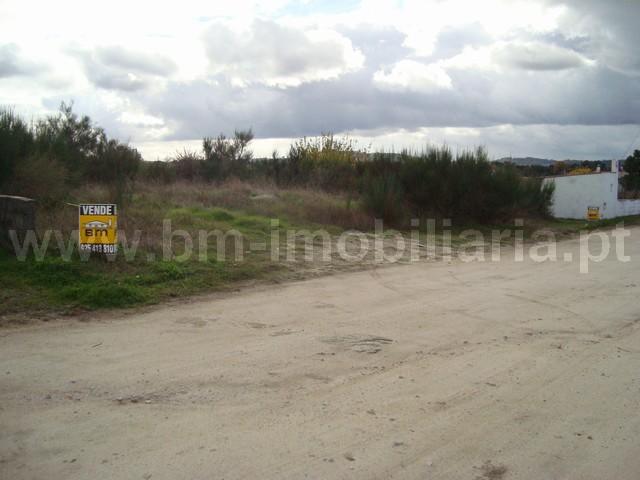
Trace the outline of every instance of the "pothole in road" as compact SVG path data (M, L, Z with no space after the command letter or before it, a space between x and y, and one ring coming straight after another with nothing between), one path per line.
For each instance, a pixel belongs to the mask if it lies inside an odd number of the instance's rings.
M380 352L385 345L391 344L393 340L389 338L379 336L363 335L346 335L344 336L340 336L320 337L319 340L324 343L340 346L351 350L358 353L363 353L374 354Z

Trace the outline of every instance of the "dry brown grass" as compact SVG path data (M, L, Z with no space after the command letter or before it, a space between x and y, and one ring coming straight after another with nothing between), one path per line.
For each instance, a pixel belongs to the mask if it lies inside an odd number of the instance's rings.
M363 211L358 200L343 195L326 193L320 190L305 188L281 189L269 182L251 183L233 179L220 184L184 181L167 184L148 182L137 182L129 203L119 206L118 228L120 237L130 242L137 230L142 232L140 247L153 252L161 252L163 223L164 218L172 218L172 229L188 229L207 228L212 225L203 225L195 218L190 218L192 213L197 217L198 210L223 209L238 215L257 216L276 219L302 227L320 227L337 230L352 229L367 231L373 228L373 217ZM77 208L73 204L86 203L113 203L113 193L103 185L87 184L70 192L71 199L66 203L59 203L53 208L41 208L37 215L38 229L41 233L48 229L61 230L67 239L73 230L78 228ZM188 209L178 215L174 215L176 209Z
M358 201L343 195L327 193L316 189L300 188L281 189L269 182L251 183L233 179L220 184L213 184L201 182L177 182L170 185L147 183L137 185L133 201L144 199L146 203L155 203L158 207L165 205L188 207L209 208L215 207L241 211L247 214L286 219L294 223L334 226L345 229L356 229L367 230L373 228L373 218L362 210Z

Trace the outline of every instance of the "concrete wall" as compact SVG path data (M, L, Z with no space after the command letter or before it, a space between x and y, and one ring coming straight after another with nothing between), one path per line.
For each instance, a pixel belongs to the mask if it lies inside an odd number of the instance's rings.
M544 182L556 184L551 212L554 217L580 219L586 218L588 207L600 207L601 218L612 218L617 216L618 173L598 173L596 174L553 177L546 178Z
M26 231L31 230L35 230L35 201L31 199L23 197L0 195L0 246L13 251L13 245L8 234L10 230L16 230L19 239L22 240Z
M618 217L622 216L639 215L640 213L640 200L635 199L635 200L628 199L626 200L618 200L617 213Z
M588 207L599 207L601 216L603 219L640 214L640 200L618 200L618 171L610 173L598 173L585 175L550 177L545 179L545 183L555 183L555 188L552 209L552 216L559 218L586 219Z

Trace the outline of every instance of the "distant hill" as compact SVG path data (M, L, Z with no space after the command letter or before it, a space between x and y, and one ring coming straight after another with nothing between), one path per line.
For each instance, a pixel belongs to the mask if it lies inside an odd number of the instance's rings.
M519 158L513 157L504 157L496 160L496 161L504 163L510 162L516 165L527 166L537 165L540 166L550 166L554 164L555 160L531 157L525 157Z
M549 167L560 160L546 159L533 157L504 157L496 160L503 163L510 162L516 165L523 166L540 166ZM585 161L579 160L568 160L561 160L561 161L568 165L582 164ZM588 164L609 164L612 160L589 160Z

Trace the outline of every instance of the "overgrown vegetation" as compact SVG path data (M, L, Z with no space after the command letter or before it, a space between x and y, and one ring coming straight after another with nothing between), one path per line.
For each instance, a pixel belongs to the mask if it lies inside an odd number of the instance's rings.
M292 144L287 157L253 160L249 146L254 134L250 131L235 131L233 138L220 137L203 139L202 152L183 152L170 161L145 163L135 149L111 139L87 117L78 117L69 106L63 104L59 114L28 124L9 110L0 111L0 182L4 192L32 196L50 206L64 199L72 187L91 182L103 184L110 192L109 200L122 205L128 203L136 179L169 184L179 181L219 183L230 178L274 183L281 187L309 188L340 193L354 199L362 199L361 205L369 215L383 218L399 227L407 226L410 218L417 216L431 216L483 223L500 221L517 216L543 216L547 214L551 196L550 187L543 187L540 180L523 177L513 165L492 163L483 149L453 153L448 147L428 148L420 152L370 153L365 149L358 149L354 142L327 134L317 138L304 138Z
M154 302L170 297L223 288L238 281L260 278L282 278L292 274L291 265L271 261L268 250L248 252L247 245L252 242L269 244L271 219L278 218L282 228L315 230L320 227L334 234L350 229L372 230L375 218L384 218L386 227L407 228L412 218L449 218L460 224L485 225L510 222L514 217L543 218L547 215L552 192L537 179L525 177L513 166L490 162L484 150L454 153L446 147L426 149L420 152L372 153L348 139L327 135L295 141L286 156L255 160L250 150L252 131L236 131L233 137L204 138L201 152L184 151L165 162L144 162L136 149L110 138L86 116L80 117L64 103L58 114L28 123L8 109L0 111L0 192L32 197L38 201L38 229L41 234L51 228L62 230L64 242L60 246L55 239L40 262L30 257L23 263L5 251L0 258L1 312L44 309L53 305L61 309L121 307ZM126 262L123 247L113 263L95 256L84 262L69 241L74 239L78 211L67 203L114 203L119 205L119 237L125 247L141 232L137 254ZM182 262L179 253L189 246L180 238L173 239L174 255L167 258L163 249L163 220L171 220L172 230L186 230L196 239L199 231L239 231L243 237L244 262L234 262L235 244L210 242L204 251L205 261L197 254ZM60 260L59 251L74 251L70 262ZM224 262L217 258L222 248L228 254Z
M97 181L109 187L113 201L123 203L130 194L138 170L143 161L137 150L107 137L104 130L94 125L88 116L79 117L74 113L71 106L63 103L59 113L29 124L9 109L0 110L0 187L4 193L31 196L50 206L65 199L70 189L88 181Z
M627 191L640 192L640 150L635 150L633 154L628 157L627 158L624 163L624 170L627 174L624 178L624 186Z
M295 263L271 261L269 248L271 237L271 218L278 218L284 241L284 231L289 229L313 231L321 227L334 234L354 225L366 228L370 220L357 208L352 208L345 196L308 189L286 189L235 180L229 180L212 187L211 183L178 181L167 185L139 181L126 209L119 213L120 254L112 261L93 256L83 262L74 246L77 235L77 209L67 205L38 211L38 230L42 233L49 229L61 230L61 246L56 236L51 236L48 253L38 260L31 255L21 262L13 255L3 251L0 257L0 324L3 314L54 310L74 312L86 309L123 307L153 303L166 299L232 287L239 282L261 279L278 281L299 276L305 270L314 271L318 266L304 263L300 255ZM107 203L113 194L107 186L88 182L76 188L69 199L73 202L90 200L97 203ZM167 258L163 249L163 220L171 221L171 231L187 231L194 242L192 256L181 258L186 249L182 235L173 235L171 253ZM243 237L239 248L243 261L236 261L237 248L234 237L229 237L221 246L214 235L208 238L203 252L198 249L199 231L216 232L238 231ZM262 243L268 248L264 251L252 251L248 248L251 243ZM73 251L69 262L60 258L60 252ZM224 259L218 260L219 252L224 252ZM131 250L137 237L137 250Z
M229 177L271 182L283 188L308 188L340 193L362 201L361 205L371 217L382 218L397 227L407 227L412 217L428 216L483 223L502 221L516 217L543 217L548 215L552 194L552 185L543 186L541 178L523 177L514 165L491 163L485 150L466 151L455 154L447 147L430 147L420 152L372 153L358 149L352 141L327 134L317 138L304 138L291 145L288 156L251 161L246 155L246 144L252 132L237 132L232 140L220 137L214 141L208 138L203 141L203 155L185 152L172 161L144 164L142 178L169 184L179 179L189 181L199 179L223 181Z

